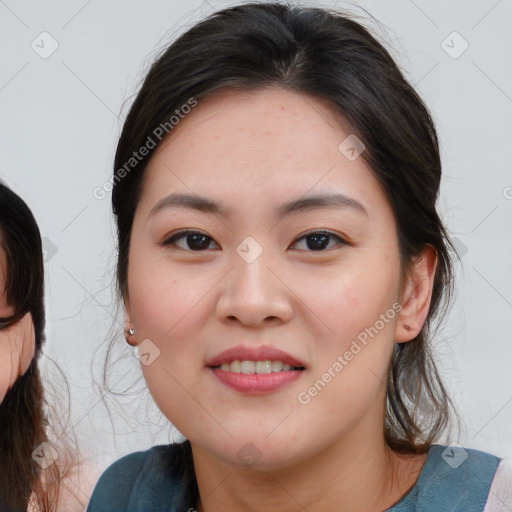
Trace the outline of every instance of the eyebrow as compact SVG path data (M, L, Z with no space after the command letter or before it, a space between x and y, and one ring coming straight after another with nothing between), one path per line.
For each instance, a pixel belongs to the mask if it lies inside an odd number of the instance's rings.
M331 193L329 194L319 194L295 200L282 204L276 209L275 214L278 217L283 217L289 214L294 213L326 208L349 208L368 216L367 211L361 203L355 199L341 193ZM192 209L206 213L217 214L224 217L231 217L233 213L230 209L211 199L195 195L190 195L177 193L173 193L158 201L148 214L148 218L153 216L165 209L172 208Z

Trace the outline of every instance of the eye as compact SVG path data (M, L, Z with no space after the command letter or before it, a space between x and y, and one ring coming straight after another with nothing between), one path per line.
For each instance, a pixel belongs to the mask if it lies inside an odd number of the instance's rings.
M165 246L170 245L176 245L183 250L187 250L195 252L203 251L207 249L209 244L208 241L213 241L213 239L205 234L198 231L186 230L187 231L182 231L174 235L161 244ZM175 242L180 241L185 238L185 247L181 246Z
M328 239L336 239L339 243L334 245L342 244L343 245L349 245L347 241L346 241L338 235L328 231L322 230L307 233L298 239L299 241L306 240L306 247L311 250L307 252L322 252L329 244Z
M165 246L171 245L175 245L180 248L187 251L198 252L207 250L213 239L207 235L198 231L187 230L177 233L161 244ZM313 231L302 236L298 240L294 245L297 245L301 240L306 240L306 246L310 251L316 252L320 252L329 246L329 239L338 241L338 245L349 245L348 242L338 235L328 231L322 230L318 231ZM184 245L180 245L176 242L185 240Z

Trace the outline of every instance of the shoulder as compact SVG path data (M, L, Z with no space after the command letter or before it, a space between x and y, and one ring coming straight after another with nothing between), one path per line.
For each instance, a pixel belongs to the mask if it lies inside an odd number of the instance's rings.
M512 463L508 460L501 460L494 477L489 493L488 500L485 505L484 512L503 512L512 510Z
M131 492L133 488L134 484L141 474L146 463L152 456L151 450L137 452L126 455L110 465L102 474L96 484L91 497L87 511L101 511L106 509L106 505L111 510L120 510L127 509Z
M151 501L157 497L166 500L162 493L172 493L176 486L176 465L181 453L180 445L173 444L152 447L148 450L131 453L121 458L109 466L100 477L92 494L87 511L89 512L138 510L136 503L143 501L149 506ZM159 492L154 495L155 486L159 487Z
M421 476L421 496L424 501L430 504L434 503L441 508L449 503L452 510L482 512L489 495L491 485L500 461L499 457L483 451L454 445L433 445L430 449L428 458Z
M429 448L426 460L415 485L398 503L389 510L395 512L428 512L432 510L449 510L453 512L483 512L489 496L491 486L501 459L489 453L474 449L453 445L448 446L435 444Z

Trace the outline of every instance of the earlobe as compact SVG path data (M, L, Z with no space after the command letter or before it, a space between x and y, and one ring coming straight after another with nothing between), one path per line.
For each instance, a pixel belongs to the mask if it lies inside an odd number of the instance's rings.
M132 325L131 319L130 318L131 316L129 312L129 305L127 305L125 311L125 322L124 333L126 341L128 344L133 346L137 345L136 340L134 336L135 334L135 330Z
M395 334L395 343L401 343L406 342L415 338L421 330L427 317L430 306L437 263L437 252L432 246L428 245L420 255L416 256L413 260L411 269L406 279L402 308L397 322Z

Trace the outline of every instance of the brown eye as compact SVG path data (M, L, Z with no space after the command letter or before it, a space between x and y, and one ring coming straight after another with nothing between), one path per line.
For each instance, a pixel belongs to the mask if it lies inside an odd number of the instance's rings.
M167 246L173 245L185 251L197 252L209 250L208 249L213 239L207 235L198 231L187 230L178 233L166 240L162 245ZM349 245L348 242L338 235L328 231L313 231L302 236L298 240L306 240L307 252L323 252L327 248L333 248L329 246L333 240L338 241L333 245ZM184 240L181 246L178 242L181 242Z
M210 244L214 240L210 237L200 232L196 231L183 231L174 235L163 243L164 246L175 245L181 249L188 251L197 252L207 250ZM183 238L185 241L184 246L177 244L177 241L181 241Z
M348 243L342 238L340 236L328 231L314 231L304 235L298 239L300 241L304 239L306 240L306 247L310 250L307 252L323 252L324 249L329 246L329 242L334 239L338 241L337 245L348 245Z

